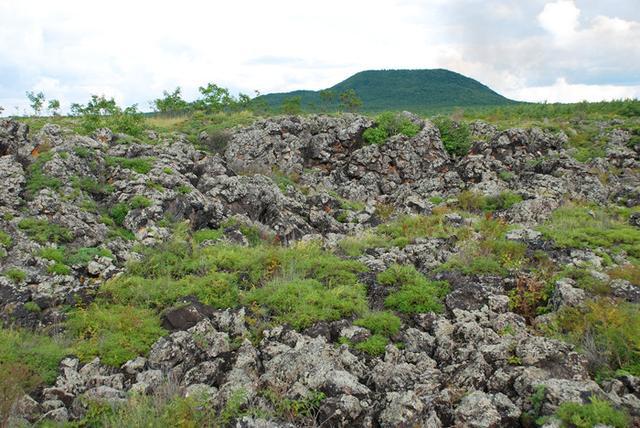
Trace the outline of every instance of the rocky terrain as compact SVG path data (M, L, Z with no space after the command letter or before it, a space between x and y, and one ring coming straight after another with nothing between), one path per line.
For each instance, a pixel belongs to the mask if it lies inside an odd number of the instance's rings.
M0 121L0 318L4 324L2 346L16 346L18 358L0 350L0 364L24 363L35 372L47 364L53 368L11 402L8 424L56 424L117 425L118 410L171 397L190 409L182 426L274 427L279 426L455 427L570 426L567 403L576 403L588 412L599 406L612 415L607 424L640 427L640 326L640 147L616 120L599 124L607 155L582 164L573 158L564 133L533 128L500 130L484 121L470 124L474 143L467 156L454 157L445 149L438 129L430 122L405 112L403 116L420 129L416 136L393 135L382 144L364 144L362 132L376 125L371 118L354 115L267 118L233 131L217 153L199 149L181 135L150 132L143 142L103 129L85 137L51 124L32 135L22 122ZM53 348L55 359L40 357L38 349ZM215 137L202 133L202 148Z

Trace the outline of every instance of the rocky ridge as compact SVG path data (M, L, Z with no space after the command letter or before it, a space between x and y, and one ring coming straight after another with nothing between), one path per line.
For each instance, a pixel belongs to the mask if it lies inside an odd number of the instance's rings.
M454 159L445 150L438 131L431 123L404 112L421 130L414 138L397 134L381 145L364 145L362 133L374 125L370 118L354 115L268 118L234 131L224 151L215 155L197 149L181 135L148 135L153 144L139 144L103 128L90 137L76 135L55 125L47 125L31 138L25 125L11 120L0 121L0 227L11 241L0 250L0 316L6 326L55 330L65 318L65 306L87 304L105 281L124 272L127 261L140 259L137 245L152 246L167 240L171 234L169 223L188 221L191 230L224 228L223 241L248 246L247 226L283 245L319 239L325 248L339 252L341 238L365 233L387 220L384 207L393 207L397 214L431 214L443 202L455 200L464 190L493 197L504 192L517 193L522 200L493 215L514 226L506 239L526 243L529 250L544 249L559 264L601 263L602 255L589 250L558 248L535 231L567 198L605 204L611 201L631 207L640 204L640 152L627 146L628 135L619 130L609 134L606 156L585 164L574 160L566 150L567 136L534 128L501 131L481 121L471 125L476 141L468 155ZM412 265L422 272L447 279L452 286L442 314L424 313L403 318L403 327L394 339L404 346L387 345L383 356L369 356L337 341L341 336L357 342L371 333L347 320L318 323L300 332L285 326L270 326L259 341L248 341L249 322L244 309L215 310L193 299L163 315L170 334L159 339L147 353L114 368L99 361L82 362L74 355L62 360L56 383L20 400L15 416L34 423L43 418L64 421L85 417L88 399L114 404L125 402L129 393L155 394L169 383L187 396L206 393L209 406L220 411L241 391L245 408L270 409L275 405L263 393L266 389L293 401L321 393L323 398L314 411L299 418L264 418L257 414L243 415L228 423L240 427L317 425L326 426L519 426L536 405L539 415L550 416L565 401L588 403L591 396L603 399L637 419L640 415L640 378L625 374L596 384L583 354L564 342L541 336L524 316L511 311L509 293L515 286L515 277L463 276L434 270L461 251L454 238L426 237L404 246L373 248L356 258L377 274L395 263ZM69 249L102 248L62 271L55 271L56 261L41 256L54 243L64 243ZM549 301L554 310L583 303L590 295L567 278L558 282ZM612 288L619 299L639 303L639 289L624 280ZM470 220L449 213L446 221L461 224ZM17 268L25 275L17 280L6 273ZM545 391L539 404L531 400L537 391ZM375 308L374 286L370 284L370 302ZM543 326L549 314L532 321ZM618 255L617 265L626 264L625 254Z

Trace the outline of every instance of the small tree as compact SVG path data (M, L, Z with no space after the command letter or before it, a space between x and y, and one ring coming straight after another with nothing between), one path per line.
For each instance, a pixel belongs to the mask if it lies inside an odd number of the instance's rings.
M348 89L341 93L339 97L340 103L342 109L350 112L354 112L358 110L362 105L362 100L358 96L354 89Z
M54 116L58 116L58 112L60 108L60 101L56 99L53 99L49 101L48 105L48 109L50 113Z
M31 91L27 91L26 94L30 102L30 105L34 112L34 115L39 116L42 110L45 100L45 96L43 92L35 93Z
M163 98L160 98L153 101L152 106L154 110L162 113L175 112L179 112L184 111L188 109L189 105L181 96L181 88L177 87L173 92L163 91Z
M325 89L320 91L319 94L321 100L322 108L325 112L326 111L328 110L330 105L334 102L335 98L335 93L329 89Z
M302 112L301 103L301 96L296 96L294 97L290 97L284 99L281 105L282 111L287 114L299 114Z
M228 89L221 87L213 83L209 83L204 87L199 87L199 91L202 95L202 98L196 101L195 104L197 108L209 112L219 112L232 105L234 101L229 92Z

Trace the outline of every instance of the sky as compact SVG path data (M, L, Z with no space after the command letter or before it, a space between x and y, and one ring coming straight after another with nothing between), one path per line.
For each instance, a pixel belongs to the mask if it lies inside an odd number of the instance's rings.
M89 1L83 0L0 0L0 104L7 114L23 113L28 107L25 91L43 91L48 99L59 99L64 111L74 102L84 103L94 94L113 97L122 105L137 104L143 110L149 110L149 101L180 85L186 100L196 99L198 87L211 81L236 93L264 93L327 88L357 72L370 69L405 69L446 68L476 79L509 98L526 101L571 102L640 97L640 0L272 0L199 1L131 0Z

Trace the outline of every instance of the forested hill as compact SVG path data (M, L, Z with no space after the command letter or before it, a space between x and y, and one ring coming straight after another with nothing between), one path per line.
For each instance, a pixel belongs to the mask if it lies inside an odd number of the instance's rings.
M502 96L480 82L455 72L442 69L424 70L372 70L360 72L324 91L315 91L303 90L284 93L274 93L260 97L274 108L280 107L283 102L294 97L300 97L301 107L305 110L326 110L337 109L339 105L339 95L353 88L363 103L360 110L367 111L399 110L422 111L445 107L492 106L516 103ZM323 93L330 97L322 97Z

